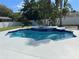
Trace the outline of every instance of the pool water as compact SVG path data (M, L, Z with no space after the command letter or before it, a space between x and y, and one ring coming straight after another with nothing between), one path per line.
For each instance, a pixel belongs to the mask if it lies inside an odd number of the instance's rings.
M7 33L11 36L9 37L20 37L27 38L31 38L37 41L40 40L48 39L55 40L61 40L75 37L76 36L72 33L74 32L62 30L56 29L38 29L32 28L30 29L22 29L15 31L9 32Z

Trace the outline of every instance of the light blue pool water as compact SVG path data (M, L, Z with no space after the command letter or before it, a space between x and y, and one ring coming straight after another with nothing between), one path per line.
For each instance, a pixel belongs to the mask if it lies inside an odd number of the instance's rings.
M55 40L61 40L75 37L76 36L72 33L74 32L69 31L61 30L55 28L53 29L54 28L50 29L40 29L33 28L29 29L22 29L15 31L9 32L7 33L11 36L9 37L20 37L27 38L31 38L37 41L40 40L48 39Z

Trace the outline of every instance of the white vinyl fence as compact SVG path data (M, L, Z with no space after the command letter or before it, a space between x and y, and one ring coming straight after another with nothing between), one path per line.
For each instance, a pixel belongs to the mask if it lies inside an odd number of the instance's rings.
M13 26L19 26L23 24L20 22L0 22L0 28L4 27Z

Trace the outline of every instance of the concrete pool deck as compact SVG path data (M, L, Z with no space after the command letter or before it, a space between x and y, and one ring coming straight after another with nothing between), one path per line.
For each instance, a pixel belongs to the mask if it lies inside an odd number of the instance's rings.
M9 31L6 31L0 32L0 59L79 59L79 30L72 30L73 32L77 37L68 39L67 40L65 39L66 40L55 41L48 39L50 40L46 40L41 43L41 41L37 43L40 43L37 45L29 45L28 43L30 39L26 38L18 38L20 37L14 38L9 38L9 36L5 36L5 34ZM34 44L37 44L35 41ZM13 29L16 30L18 29ZM13 30L8 30L11 31ZM20 27L19 29L21 29Z

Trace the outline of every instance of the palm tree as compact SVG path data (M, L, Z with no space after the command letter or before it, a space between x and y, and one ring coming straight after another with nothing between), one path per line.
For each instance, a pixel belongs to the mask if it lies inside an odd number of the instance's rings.
M64 18L71 9L72 12L73 9L71 5L71 4L68 3L68 0L64 0L64 5L62 11Z
M62 26L62 4L63 0L60 0L60 4L59 2L60 6L60 26Z
M60 14L60 26L62 26L62 10L61 12L62 8L62 1L64 0L55 0L56 9ZM60 9L59 10L59 8L60 8Z
M60 17L60 26L62 26L62 18L64 15L64 18L67 14L69 10L69 7L72 11L72 8L70 4L69 5L68 0L55 0L55 4L56 4L57 11L59 11L60 15L59 19ZM64 1L64 5L63 3ZM62 13L63 13L63 14L62 15Z
M55 0L55 4L57 9L59 8L60 1L59 0Z

